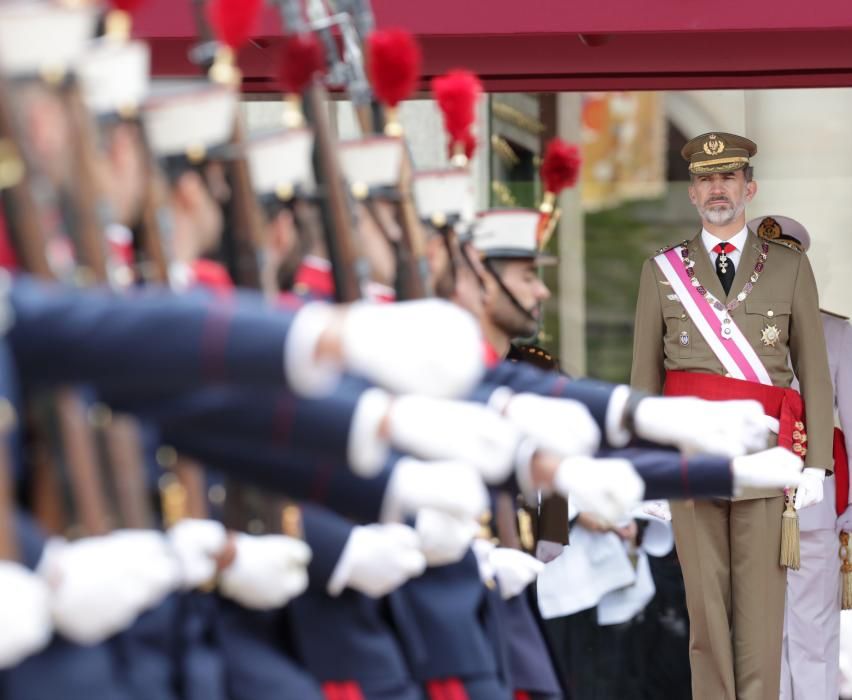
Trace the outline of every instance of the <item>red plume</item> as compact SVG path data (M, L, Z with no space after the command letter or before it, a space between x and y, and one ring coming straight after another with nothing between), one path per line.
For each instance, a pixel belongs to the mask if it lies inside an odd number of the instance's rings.
M281 56L279 75L282 91L287 93L300 94L308 85L315 74L323 70L324 66L324 55L316 35L311 33L286 36Z
M254 27L263 4L263 0L213 0L208 7L208 18L219 41L236 51L247 41Z
M557 195L564 189L575 185L578 178L582 161L578 147L559 139L553 139L548 143L540 171L544 185L545 191Z
M468 149L468 141L472 138L471 129L476 117L476 102L482 91L482 86L477 76L467 70L453 70L444 75L433 79L431 85L433 93L443 113L445 128L450 138L451 143L462 142Z
M132 15L135 11L145 0L110 0L110 3L115 10L120 10Z
M392 108L397 106L399 102L409 97L415 88L420 73L422 58L420 48L410 32L399 29L376 30L368 36L367 56L367 65L369 77L375 93L381 102Z

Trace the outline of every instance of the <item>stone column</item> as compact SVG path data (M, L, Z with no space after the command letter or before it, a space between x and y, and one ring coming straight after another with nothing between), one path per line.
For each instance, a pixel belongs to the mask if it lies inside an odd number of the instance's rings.
M584 219L578 187L564 191L560 198L559 203L562 213L556 234L559 238L558 248L560 252L559 273L560 364L568 373L586 374L586 324ZM571 142L580 143L581 97L580 93L560 93L557 98L557 136Z

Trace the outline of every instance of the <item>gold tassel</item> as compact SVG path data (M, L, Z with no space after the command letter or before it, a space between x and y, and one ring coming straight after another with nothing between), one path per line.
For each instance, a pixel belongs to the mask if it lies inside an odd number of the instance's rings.
M847 610L852 609L852 561L849 560L852 555L849 546L849 533L845 532L841 532L839 536L841 544L839 555L842 561L841 569L842 579L842 609Z
M799 521L798 514L794 507L795 489L787 489L785 493L785 508L782 520L780 564L793 570L799 570L800 563Z

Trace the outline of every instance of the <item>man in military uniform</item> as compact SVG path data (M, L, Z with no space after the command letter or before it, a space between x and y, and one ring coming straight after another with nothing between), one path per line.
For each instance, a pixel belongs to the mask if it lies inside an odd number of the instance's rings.
M696 395L712 399L754 398L762 402L767 415L778 420L778 443L803 453L802 399L808 417L806 468L794 503L798 509L821 500L824 475L832 470L832 425L831 384L819 313L817 290L807 257L788 248L761 241L746 229L745 208L758 191L748 159L758 150L752 140L718 131L693 138L681 151L691 174L689 195L700 216L703 230L690 241L664 251L644 264L637 303L632 385L642 390L670 395ZM784 499L778 490L752 491L732 500L688 501L672 504L677 549L683 570L691 624L690 653L694 698L778 698L786 571L779 564ZM792 379L788 356L801 383L801 397L788 388Z

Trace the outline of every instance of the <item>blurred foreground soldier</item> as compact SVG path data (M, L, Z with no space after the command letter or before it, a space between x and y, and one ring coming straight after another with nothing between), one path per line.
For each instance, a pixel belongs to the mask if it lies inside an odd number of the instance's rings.
M841 600L840 589L842 579L838 558L838 533L852 529L847 458L852 428L852 364L849 353L852 346L852 327L847 319L821 310L822 326L828 353L829 368L834 390L834 402L843 430L835 435L835 473L825 478L823 500L800 513L801 566L798 570L788 569L782 658L781 699L837 698ZM805 254L810 246L810 235L804 226L792 218L777 216L753 218L748 224L749 229L763 239L784 245ZM836 450L845 443L846 450Z
M719 399L752 398L761 401L768 416L777 421L779 445L803 454L803 416L806 408L809 424L805 473L794 503L799 509L821 500L824 474L832 468L832 426L831 383L819 316L816 285L806 256L760 239L746 229L745 208L758 191L748 159L756 153L755 143L733 134L712 133L693 138L681 151L691 174L690 196L704 227L695 239L662 251L644 264L637 303L632 385L648 392ZM683 569L691 627L690 652L694 698L749 700L778 697L786 570L779 565L784 499L778 489L765 489L728 501L689 501L672 503L677 550ZM802 395L788 388L792 379L788 356L801 383Z

